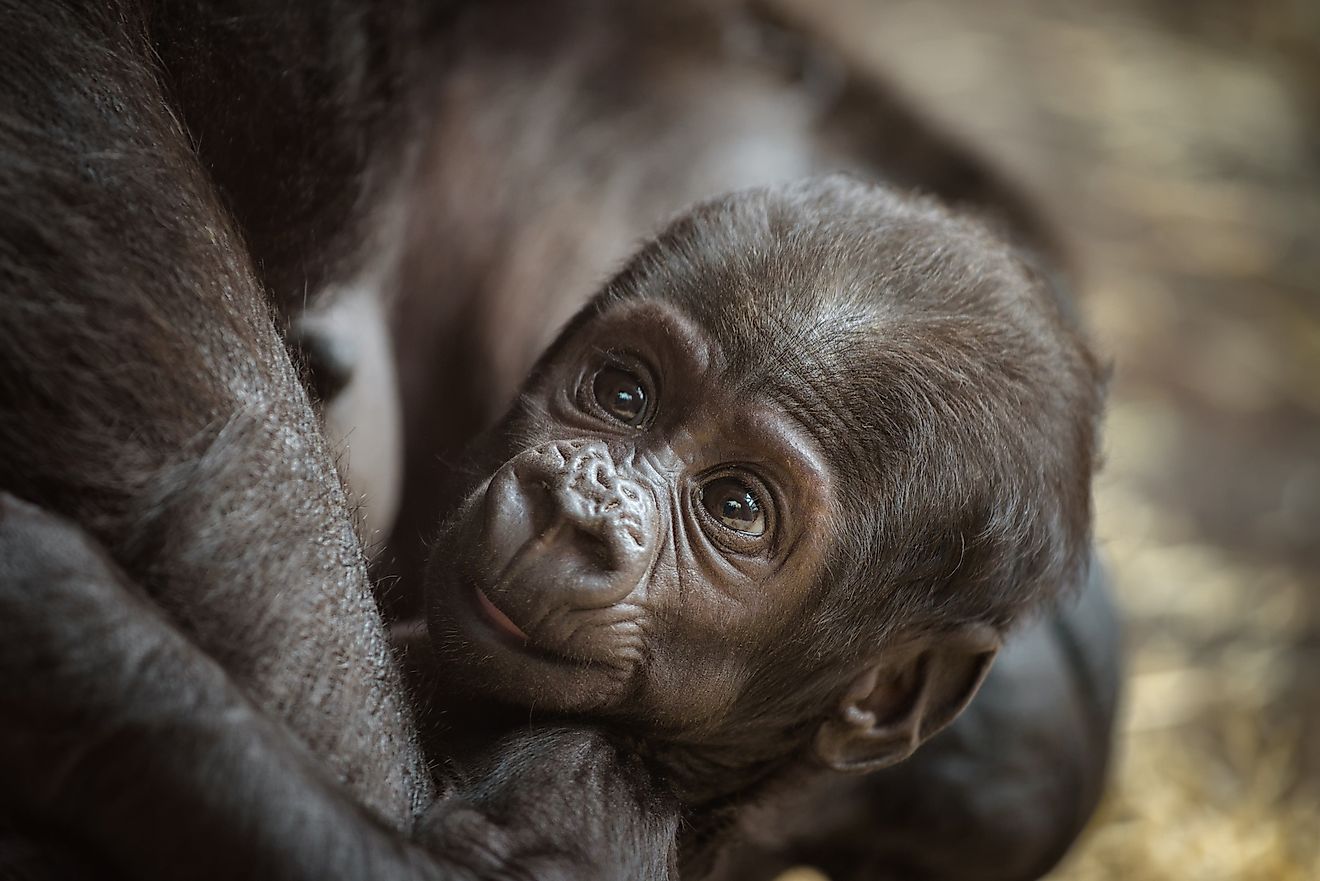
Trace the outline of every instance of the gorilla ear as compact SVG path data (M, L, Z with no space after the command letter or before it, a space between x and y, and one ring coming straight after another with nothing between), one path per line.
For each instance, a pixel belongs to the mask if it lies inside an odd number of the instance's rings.
M997 631L987 625L976 624L932 635L900 646L864 668L844 694L834 715L822 722L814 741L815 757L834 770L861 773L891 765L908 757L920 744L946 726L965 708L981 685L1002 643Z

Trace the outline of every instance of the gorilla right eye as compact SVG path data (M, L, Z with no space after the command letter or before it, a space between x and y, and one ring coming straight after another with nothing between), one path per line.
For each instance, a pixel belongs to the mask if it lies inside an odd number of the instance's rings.
M766 531L766 516L760 499L755 491L742 481L734 477L724 476L715 479L703 486L700 492L700 499L707 512L718 522L727 528L750 536L762 536Z
M634 426L640 425L646 416L647 408L647 393L640 379L630 372L615 366L608 366L601 369L596 375L593 381L593 392L596 403L611 417L627 425Z

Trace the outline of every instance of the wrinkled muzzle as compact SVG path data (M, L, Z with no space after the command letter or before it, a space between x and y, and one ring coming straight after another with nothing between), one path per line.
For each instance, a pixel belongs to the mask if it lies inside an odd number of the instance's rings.
M639 589L654 561L659 545L655 500L649 488L623 474L604 443L593 441L560 441L528 449L507 462L492 478L485 497L483 537L492 567L489 592L494 602L536 641L542 641L534 631L555 616L555 610L606 608L623 602Z

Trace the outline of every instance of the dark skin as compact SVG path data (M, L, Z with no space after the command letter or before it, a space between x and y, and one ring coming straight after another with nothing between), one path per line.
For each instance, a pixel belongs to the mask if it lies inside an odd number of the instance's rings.
M693 833L685 840L686 871L705 865L716 830L757 794L814 767L857 773L895 764L954 718L978 688L1009 626L1030 606L1077 582L1086 568L1090 475L1099 392L1096 367L1045 286L998 241L936 208L843 177L733 196L695 209L649 244L569 327L539 363L510 414L478 445L485 471L432 546L429 621L440 688L425 700L444 707L437 736L447 750L500 717L480 699L546 714L588 714L633 733L678 789Z
M1051 229L1014 187L962 142L932 123L884 81L840 55L805 22L785 21L773 14L773 4L495 0L462 11L460 42L447 48L445 66L425 98L435 120L419 145L418 177L395 299L389 303L399 391L374 385L369 400L400 396L404 480L397 521L379 570L391 576L384 599L390 616L421 616L427 539L462 498L463 481L454 479L467 445L503 415L533 364L565 323L636 248L691 205L731 190L842 170L935 195L958 210L988 219L1029 258L1058 257ZM372 525L394 520L392 507L371 501L395 497L395 489L351 474L349 483L365 492ZM374 436L383 420L371 417L335 427L355 448ZM333 375L344 378L343 340L324 346Z
M39 20L15 10L14 70L42 70L47 59L26 57L23 47L64 44L71 34L84 42L71 48L80 59L92 55L99 74L86 107L74 102L32 102L43 112L67 113L73 130L85 133L88 143L68 144L56 127L47 146L34 152L53 169L62 169L87 154L104 163L127 155L133 163L103 170L120 189L107 192L93 173L90 181L72 187L73 203L86 211L54 212L47 222L69 225L48 237L56 249L50 262L34 261L23 249L7 256L6 270L39 280L34 299L16 299L27 336L10 340L11 367L4 373L14 384L12 428L5 441L8 457L4 485L72 517L93 531L123 571L88 565L78 572L77 583L108 591L103 613L112 614L115 607L135 608L129 598L136 583L167 612L166 624L177 625L185 645L198 646L203 657L218 660L223 674L236 680L239 695L252 695L261 712L281 718L336 767L329 777L350 781L353 795L377 806L374 788L404 778L392 810L406 813L426 786L408 777L411 759L397 760L378 743L394 743L387 730L348 726L351 742L325 744L316 737L344 736L343 720L367 717L367 727L381 711L380 703L363 699L363 692L391 694L388 665L383 675L379 653L368 652L360 671L354 657L327 670L315 661L324 657L325 642L307 643L306 632L325 633L327 620L338 627L355 616L325 608L321 593L297 585L343 584L342 578L313 566L311 579L297 555L290 558L283 541L307 541L315 556L340 547L351 559L357 552L332 481L319 492L304 481L325 481L331 473L315 430L308 427L305 401L292 390L291 371L270 344L274 333L265 318L249 257L259 260L263 278L280 299L301 275L287 252L299 252L297 235L285 242L275 233L292 227L262 219L249 202L260 189L225 185L242 163L224 159L224 150L257 149L240 137L225 139L224 113L198 125L221 125L219 136L199 138L204 151L220 150L205 161L253 241L253 255L228 243L228 223L183 137L160 109L171 105L158 92L147 61L153 53L138 41L137 31L110 13L69 11L63 21ZM648 713L655 712L663 734L647 752L679 786L698 830L720 816L729 798L743 797L798 758L806 736L812 760L855 769L899 758L955 713L979 679L998 642L998 632L1028 601L1027 592L1043 580L1030 573L1010 589L1024 595L1005 596L997 613L933 622L912 618L913 632L904 632L885 614L857 621L857 632L839 632L840 642L828 648L835 657L816 657L806 682L776 682L774 678L803 673L766 664L746 672L738 696L701 694L716 715L695 737L677 736L687 720L674 714L673 677L724 647L704 644L700 632L674 638L671 656L651 673L635 697L613 694L610 701L590 707L628 732ZM232 794L197 785L198 762L188 762L189 756L224 757L227 751L205 738L232 732L223 722L245 718L240 705L227 702L224 677L210 674L204 664L194 672L199 682L182 686L215 695L217 713L194 724L202 728L196 754L181 750L178 776L169 775L160 784L175 787L165 805L195 809L160 811L182 843L176 848L134 847L134 836L157 832L149 824L135 825L136 811L115 813L114 792L97 796L98 765L81 766L84 799L77 803L74 821L66 804L44 805L36 795L21 811L108 852L107 860L143 876L231 872L241 866L278 867L281 874L323 877L327 865L316 861L336 849L316 846L316 838L291 842L290 853L266 853L266 847L279 848L279 837L256 836L249 851L242 846L245 836L206 835L218 818L242 830L247 822ZM405 855L399 871L414 870L414 852L385 835L353 808L353 801L331 780L324 791L314 776L300 774L296 746L266 745L257 751L265 757L249 766L221 764L220 779L280 781L270 768L289 767L283 783L317 805L332 805L314 812L313 827L325 829L323 840L357 854L385 854L337 860L333 866L349 876L359 868L377 871L391 864L372 861ZM115 327L117 340L149 355L138 359L114 359L115 370L104 369L110 359L52 358L52 352L94 352L97 326L62 320L61 303L77 308L108 278L117 278L115 308L95 312L106 320L127 312L127 320ZM797 575L775 562L774 569L790 572L783 584L797 589L804 604L814 588L847 607L850 587L824 590L807 573L841 560L900 569L896 561L870 547L848 547L842 532L831 532L835 544L803 557ZM536 818L560 823L548 840L597 840L561 824L573 819L567 809L546 811L540 806L556 802L540 792L549 785L537 788L534 802L514 794L497 802L515 807L510 828L540 835ZM609 849L623 843L641 852L664 854L665 807L641 800L641 819L660 831L655 848L626 835L610 839L592 857L600 871L610 871ZM306 196L329 232L318 240L350 235L352 224L335 222L336 195L317 208L319 187L294 191L293 201ZM755 367L737 335L705 341L704 349L742 365ZM254 428L215 436L212 422L230 425L235 413L245 418L253 401L273 403L273 412L257 411ZM121 122L124 106L146 118L124 127L142 142L116 140L87 121ZM21 188L48 196L52 183L43 177L14 176L11 204L35 204ZM47 87L82 99L86 81L67 77L85 68L70 63L54 70L67 78L51 77ZM201 471L190 457L181 476L157 465L199 439L208 455L199 456ZM584 690L568 681L558 683L551 709L577 709L585 706ZM86 399L34 403L30 395L54 388L87 389ZM184 118L199 100L185 74L171 86ZM119 669L116 663L132 664L132 653L108 644L110 652L96 661L96 672ZM645 774L633 765L618 773L607 763L608 778L625 787L643 784ZM29 132L15 125L8 155L27 157L32 149ZM100 266L79 275L79 260L124 253L126 265ZM175 297L179 267L194 274L183 283L192 290L219 291L212 297ZM315 268L306 279L334 273L333 261L305 254L301 262ZM158 225L125 224L123 206L147 206L146 215ZM365 629L349 628L350 636L378 646L379 627L367 615ZM602 786L602 816L628 804L613 790ZM289 428L312 448L311 461L289 453ZM307 707L288 699L284 689L305 687L320 696ZM130 708L171 707L162 694L134 702L132 691L124 698ZM885 651L870 655L857 642L876 634L886 634ZM156 351L161 324L183 332L164 351ZM683 572L696 573L675 554L670 587L683 586ZM237 377L225 371L249 362L257 364L258 394L253 395L252 377L240 369ZM164 41L156 47L170 70L180 45ZM1085 530L1069 520L1057 544L1066 546ZM279 735L263 733L260 720L242 741L264 743ZM769 743L766 722L786 725L790 736ZM330 699L343 698L347 708L326 707L317 683L329 683ZM778 632L785 642L771 651L803 650L791 632ZM829 455L847 456L847 444L814 455L839 470ZM1088 403L1073 401L1073 421L1086 423ZM21 232L34 229L27 213L19 212L12 221ZM452 858L444 836L428 835L443 857ZM747 334L781 334L778 326L743 328ZM21 738L31 717L16 713L14 730ZM919 629L924 623L940 631L939 647L927 648L934 636ZM59 688L53 688L51 718L60 718ZM330 568L342 567L354 582L353 564L332 558ZM932 355L927 365L934 377L947 362ZM763 626L748 638L759 645L773 630ZM100 755L103 769L123 756L112 751ZM295 659L311 645L318 650L300 666ZM222 624L226 609L241 616L233 626ZM801 692L785 700L781 689L802 685ZM31 84L24 97L44 95L39 84ZM328 498L327 506L301 504L299 500ZM986 258L998 252L999 244L986 240ZM39 581L42 574L39 561L26 564ZM49 409L56 414L43 424L33 419ZM281 534L280 544L265 543L261 535ZM1089 473L1089 463L1077 456L1078 473ZM748 243L734 229L732 248ZM283 607L301 603L312 608L301 613ZM251 86L240 72L237 87L240 92ZM402 721L404 753L409 742L406 719ZM106 831L95 831L97 816L106 819ZM700 338L691 337L693 353L703 349ZM251 757L247 749L233 749L230 756ZM356 760L370 764L364 775L352 763ZM225 43L206 41L202 47L225 49ZM865 443L883 431L875 429L856 443ZM188 670L184 649L178 649L177 660ZM41 116L37 131L46 131L50 120ZM715 224L710 245L722 244ZM904 712L885 716L896 701ZM263 578L280 589L262 591ZM433 866L446 866L441 862L423 862L422 872ZM749 629L759 620L752 613L745 622ZM272 658L280 659L280 671L270 670ZM131 834L118 830L116 823L128 823ZM1068 508L1077 514L1077 498L1070 498ZM279 91L260 100L279 102ZM253 499L252 473L260 475ZM171 201L183 189L182 207ZM681 311L665 320L684 321ZM271 621L284 622L288 622L270 632ZM338 537L328 543L321 529ZM169 31L155 21L156 34ZM741 723L733 719L750 706ZM50 642L58 657L60 642ZM151 754L149 738L142 754ZM192 858L201 868L183 863ZM18 785L13 792L32 792ZM737 314L728 317L736 329ZM12 770L18 780L24 768ZM944 230L938 222L929 231ZM152 538L142 547L143 534Z
M463 627L450 604L434 606L434 631L451 659L444 670L465 677L493 661L545 686L550 710L588 710L629 727L646 720L651 757L677 787L698 835L724 820L731 804L808 760L848 771L893 764L954 716L975 690L1000 644L1000 628L1083 564L1092 424L1099 399L1090 362L1048 297L994 240L932 207L842 179L738 197L696 210L649 247L551 351L500 432L504 449L494 448L507 495L479 488L448 529L454 539L501 542L528 561L501 584L451 552L434 565L443 581L487 588L486 623ZM970 389L936 383L951 368L997 378L1014 393L1000 420L1039 432L1014 437L1076 479L1072 495L1040 497L1037 472L1023 474L1012 451L981 444L982 454L942 463L953 490L962 466L1014 481L1010 498L1032 497L1031 509L1009 515L998 506L949 511L937 505L965 502L961 494L928 500L935 510L902 510L915 534L882 537L842 526L848 512L873 510L885 480L918 481L913 461L948 455L947 435L1002 431L993 421L956 419ZM662 651L643 666L611 641L555 642L558 621L586 605L602 634L658 631L658 642L635 641L641 652ZM539 581L562 585L560 617L525 618L509 592L529 566ZM716 662L736 676L727 690L701 692L701 726L671 709L691 703L680 677ZM839 424L839 402L880 386L879 368L894 399L875 399L878 409L845 417L872 421L862 443ZM770 319L778 309L815 314L795 363L775 357L792 325ZM535 635L541 649L595 664L566 666L512 643L489 642L476 657L464 647L501 633ZM663 630L678 609L664 605L681 589L696 630ZM915 613L909 591L930 589L932 577L946 601ZM995 587L969 602L953 579L961 573ZM811 666L790 667L777 656L802 651L806 639L818 647ZM949 523L987 536L983 547L947 540ZM771 626L768 593L791 597L794 609ZM833 474L860 473L883 464L886 474L840 487ZM1048 552L1022 561L1003 541L1026 541ZM938 247L946 278L920 272ZM725 659L746 655L749 640L760 650L742 670ZM940 328L941 346L911 333L912 328ZM810 639L822 621L834 621L828 641ZM556 555L542 554L541 535L562 543ZM976 290L950 290L951 280L976 278ZM521 520L529 544L507 543ZM975 515L1013 524L1006 535ZM867 261L842 242L867 242ZM306 794L308 785L291 776L280 782ZM876 579L895 586L876 602ZM692 864L707 857L699 837ZM1043 362L1071 369L1027 370ZM509 456L514 438L530 446ZM131 837L111 834L136 854ZM169 706L155 697L135 705ZM467 516L480 504L490 517Z
M878 80L813 36L810 21L788 21L761 5L750 14L571 3L540 4L511 18L498 2L469 17L469 40L457 51L436 99L440 123L423 156L424 199L415 250L407 254L396 332L408 449L402 518L383 560L392 574L386 599L394 613L418 614L423 553L435 519L463 498L450 476L470 435L493 420L558 323L576 310L596 278L615 267L626 248L687 202L735 182L752 183L815 168L852 167L894 183L934 192L962 210L991 217L1027 260L1058 271L1064 263L1050 231L1015 187ZM1110 615L1083 621L1095 644L1082 660L1110 701L1096 699L1059 662L1058 615L1035 625L1008 647L1010 663L992 670L989 691L943 741L977 746L945 750L938 741L897 772L856 787L826 775L872 806L838 828L802 831L802 818L825 815L808 807L793 818L795 838L828 838L846 862L869 867L954 859L939 870L950 878L996 866L1001 878L1034 878L1044 873L1076 836L1098 799L1107 759L1118 673L1117 624ZM886 811L885 804L962 804L978 816L979 847L950 847L944 811ZM494 711L442 700L445 743L488 729ZM1025 717L1003 709L1024 686L1052 696ZM1002 829L996 805L1040 818ZM761 830L761 842L785 842L784 860L804 851L779 832ZM511 708L505 721L516 725L526 714ZM376 424L371 418L356 423L355 435ZM874 830L881 825L893 831L883 842ZM1092 706L1079 724L1078 703ZM955 836L966 846L966 826Z

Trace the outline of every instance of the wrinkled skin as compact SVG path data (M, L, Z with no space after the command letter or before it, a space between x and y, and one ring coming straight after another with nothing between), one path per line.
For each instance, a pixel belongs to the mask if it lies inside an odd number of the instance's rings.
M565 710L610 719L630 728L705 781L695 799L747 785L746 802L779 775L758 766L776 725L808 731L800 712L764 719L760 697L720 719L718 709L769 653L791 671L843 628L830 629L781 652L773 637L794 607L732 638L699 636L698 624L712 614L700 593L630 585L625 565L591 579L608 591L632 594L611 609L575 610L562 593L515 585L492 561L517 555L494 547L520 543L559 507L580 524L563 492L587 471L633 484L652 475L603 464L567 472L558 451L537 457L516 431L559 445L602 441L566 427L514 418L476 443L471 482L452 479L463 446L517 397L525 373L598 282L665 221L716 192L844 167L876 179L936 194L956 210L992 219L1022 257L1057 273L1065 268L1050 231L1014 186L879 79L811 34L811 20L778 19L772 5L704 7L558 2L516 7L490 3L469 17L470 30L434 96L438 123L424 149L416 238L406 254L395 324L407 457L401 516L383 563L392 576L385 598L391 614L419 615L425 548L432 548L434 650L414 623L408 660L420 667L439 656L443 688L421 708L447 755L535 712ZM1093 701L1059 667L1051 617L1020 638L1023 645L1046 643L1050 651L1010 649L1013 662L990 672L992 688L949 737L982 739L973 774L950 775L959 762L938 748L912 772L856 788L879 806L930 797L967 805L1019 804L1056 822L1018 825L1009 836L991 822L978 827L998 849L949 848L927 812L881 812L889 837L847 822L866 866L912 862L892 841L919 841L931 860L967 858L941 870L953 878L993 863L1009 878L1038 877L1075 837L1098 797L1099 785L1074 787L1073 779L1103 780L1114 708L1100 701L1079 737L1073 701ZM516 570L561 586L582 574L582 561L607 552L607 523L556 531L555 550L577 561L558 576L541 563ZM549 466L524 470L528 503L489 505L469 493L520 453ZM1044 675L1056 682L1029 729L1001 709L1004 699ZM1105 638L1092 656L1107 691L1117 686L1116 624L1102 615L1090 625ZM436 544L433 524L465 501L471 513L485 507L505 513L486 544L473 516L450 521ZM697 578L703 571L663 544L670 565ZM710 381L690 396L696 402L708 388L721 401L737 392ZM802 511L814 534L831 525L815 511ZM1065 579L1049 589L1065 597L1079 588ZM776 326L765 334L771 345L786 339ZM473 590L473 583L487 585L487 607ZM811 690L802 701L829 702ZM529 630L533 657L522 651ZM1034 754L1026 743L1050 744Z
M806 527L823 519L830 501L830 473L813 438L785 411L744 395L722 375L719 353L692 322L673 309L649 302L628 304L596 319L557 353L524 401L546 415L504 429L528 444L473 493L440 540L440 548L476 547L453 566L447 552L437 553L431 623L433 634L460 633L482 651L477 687L486 694L561 710L626 716L664 731L717 721L745 686L747 655L782 638L781 625L797 617L822 569L833 535ZM624 358L654 391L662 378L673 399L651 393L642 433L603 410L591 381ZM760 537L723 526L700 499L703 488L753 482L766 507ZM490 603L521 632L484 627Z
M391 577L383 597L388 615L421 616L427 544L437 525L462 500L464 451L475 435L490 429L512 405L530 369L566 323L643 242L693 205L730 191L844 170L906 190L935 195L955 210L988 220L1028 258L1058 272L1064 268L1049 225L983 157L902 98L901 91L812 32L811 19L783 21L773 15L776 3L639 2L635 0L494 0L464 7L442 73L431 78L425 102L434 119L418 146L418 170L396 288L387 304L400 389L373 387L369 396L382 401L397 393L403 414L403 488L349 482L367 498L367 515L377 522L395 515L372 500L399 497L396 526L377 568ZM345 437L356 447L390 423L361 413ZM353 384L381 374L367 359Z
M652 343L657 322L691 325L692 361L675 354L677 377L712 371L744 382L713 384L671 418L664 376L652 393L667 421L633 434L548 418L534 406L553 397L553 354L508 424L489 474L533 447L529 481L505 524L538 519L539 491L586 523L591 508L550 490L549 442L605 443L609 458L585 457L571 474L637 488L637 553L603 550L618 566L591 580L624 613L603 632L639 631L642 664L612 653L603 664L622 685L595 698L565 671L539 666L551 711L589 709L655 764L613 761L616 739L582 731L516 740L473 794L444 801L421 828L435 856L407 844L410 813L431 797L362 579L361 556L329 458L269 320L266 290L282 306L353 274L362 249L360 206L386 197L359 183L399 156L361 148L390 132L389 88L413 70L375 71L330 52L399 36L414 18L356 34L341 3L316 11L321 30L284 14L259 18L264 28L232 27L262 10L163 7L159 19L129 2L102 9L6 7L9 81L26 87L5 95L5 282L12 334L5 347L4 486L73 519L78 527L44 525L39 510L9 519L63 533L56 546L95 539L74 570L60 569L63 550L32 558L11 550L6 602L31 615L38 585L97 610L90 618L5 617L19 699L6 707L6 813L135 877L223 877L254 868L287 877L466 877L465 871L574 877L666 873L675 805L646 778L657 765L681 795L694 830L798 759L858 770L897 760L957 714L983 677L1002 630L1025 608L1074 578L1085 555L1094 371L1034 280L1005 260L1002 244L934 213L846 187L790 196L790 216L824 251L792 251L736 277L740 255L764 257L767 231L737 213L702 212L645 254L598 305L617 319L630 296L656 302L651 317L632 315ZM797 531L823 548L724 547L689 503L706 454L700 416L721 424L717 403L750 421L767 414L806 434L802 460L831 479L824 509L791 505L820 487L778 484L770 455L757 479L788 495L769 515L775 537ZM455 571L480 578L504 636L526 632L575 657L593 649L527 615L530 601L451 547ZM897 347L827 345L842 332L889 325L864 297L893 288L925 308L952 297L933 329L898 322ZM113 728L111 740L48 740L44 728L80 711L73 696L101 691L100 722L148 717L164 724ZM875 223L927 212L910 252L840 253L840 231L877 242ZM480 671L471 634L435 601L436 637L451 680ZM139 681L134 645L104 639L103 625L123 619L186 676ZM587 554L569 529L564 559L527 556L529 570L562 587ZM980 412L962 377L1013 387L1002 414ZM40 747L71 769L54 798L26 756ZM163 755L151 787L122 779L124 757ZM1056 470L1046 488L1011 466L1034 456ZM625 577L654 548L657 590ZM781 614L753 588L782 587L796 616ZM826 382L879 408L841 409ZM952 263L928 259L953 232ZM973 328L997 344L981 349L959 334ZM838 286L809 269L856 272ZM440 599L448 576L444 560L432 564ZM533 861L544 852L568 856L552 870ZM309 67L271 68L270 51ZM675 243L712 256L687 264ZM687 678L697 669L721 671L715 682ZM1017 492L1031 499L1035 513L1012 507ZM637 742L638 728L652 723L659 737ZM144 805L120 811L122 789ZM584 769L601 783L573 790ZM822 360L784 364L797 351Z
M676 785L690 813L689 870L710 856L694 841L731 806L812 764L859 772L896 763L954 718L979 687L1007 629L1028 605L1080 580L1087 567L1090 470L1099 393L1096 367L1046 290L985 232L926 204L842 177L729 196L693 210L650 244L567 329L540 361L509 416L475 449L489 476L480 478L431 548L429 623L447 714L457 701L492 700L551 714L589 714L634 731Z

